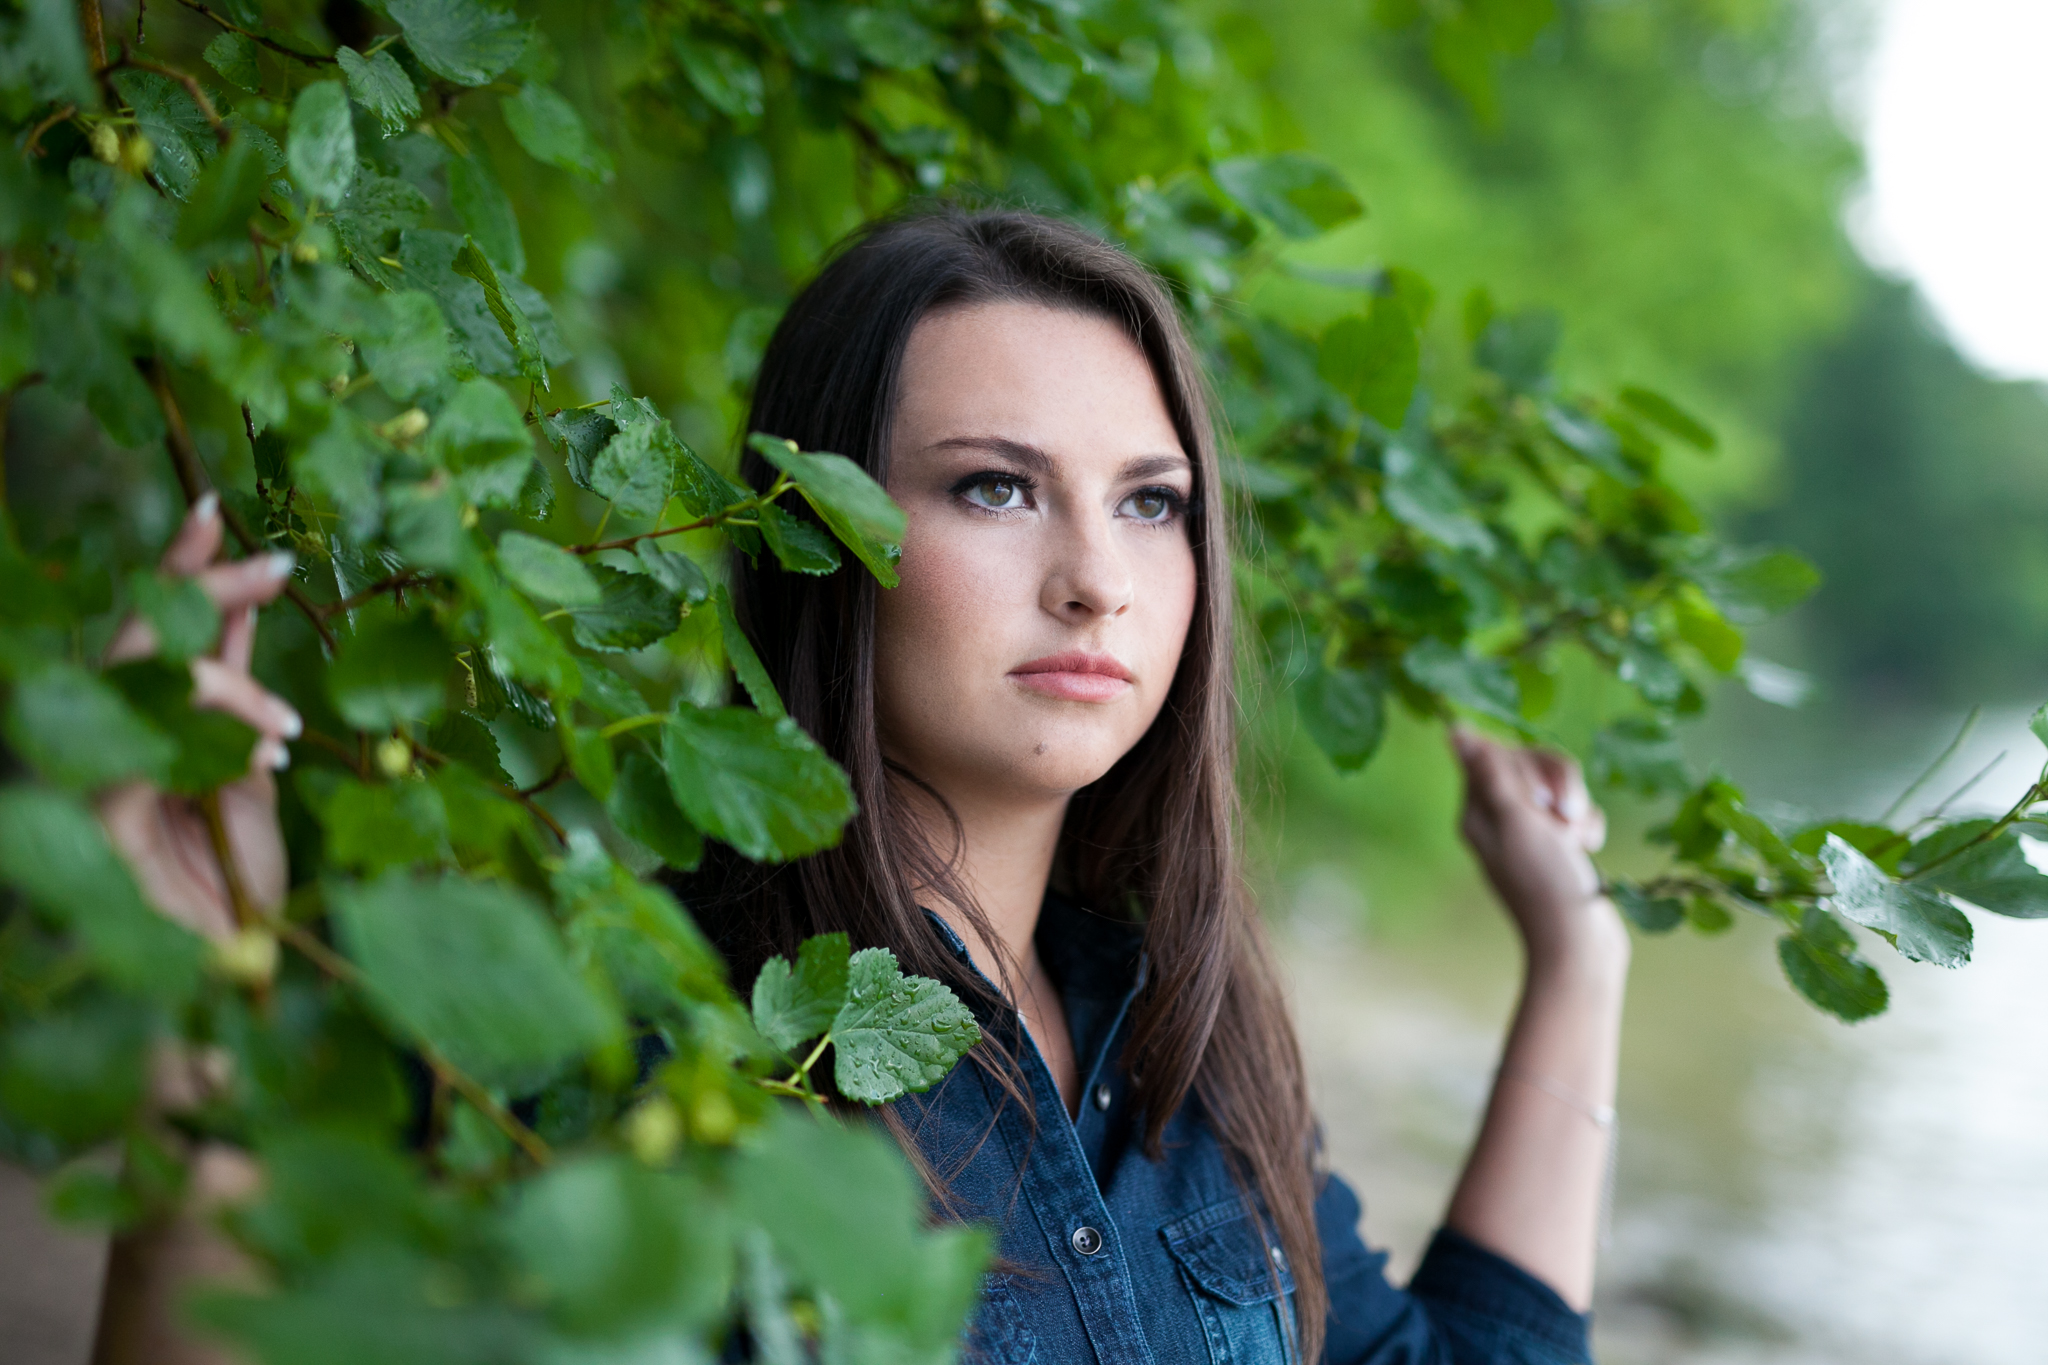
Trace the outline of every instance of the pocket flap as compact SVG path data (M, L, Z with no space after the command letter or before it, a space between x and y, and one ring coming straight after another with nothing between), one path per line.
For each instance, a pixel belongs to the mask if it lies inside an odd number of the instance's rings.
M1293 1294L1294 1284L1290 1270L1279 1255L1277 1239L1270 1241L1236 1198L1210 1206L1167 1225L1160 1232L1172 1255L1201 1290L1213 1297L1240 1307L1272 1302L1282 1294Z

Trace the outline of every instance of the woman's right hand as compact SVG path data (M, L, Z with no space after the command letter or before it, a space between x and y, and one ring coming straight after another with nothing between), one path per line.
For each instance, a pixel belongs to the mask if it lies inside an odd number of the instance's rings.
M268 914L284 903L288 868L277 811L273 773L289 764L286 742L301 733L302 723L294 708L256 683L250 672L257 609L284 591L293 561L288 554L266 554L230 562L219 558L225 536L217 495L209 492L195 503L160 561L164 573L196 579L220 609L223 625L215 650L191 662L193 705L225 712L258 732L247 775L217 790L218 811L240 888L252 909ZM239 928L234 903L204 810L197 800L164 792L143 780L107 789L98 800L99 815L115 847L129 864L146 899L169 918L210 939L230 938ZM105 656L109 665L149 656L158 648L153 630L141 618L131 618L119 629Z

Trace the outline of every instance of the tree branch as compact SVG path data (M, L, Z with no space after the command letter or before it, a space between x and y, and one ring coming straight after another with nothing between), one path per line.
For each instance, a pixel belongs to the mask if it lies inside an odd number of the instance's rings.
M409 571L403 571L386 577L349 596L330 603L320 604L316 609L323 619L344 611L352 610L386 593L398 592L410 587L425 585L434 581L433 576Z
M119 59L103 67L103 73L128 68L150 71L176 81L182 85L207 120L219 144L224 146L231 140L231 133L196 78L175 68L151 61L134 57L127 52L125 47Z
M107 58L102 15L98 0L78 0L77 8L88 57L96 73L107 66Z
M34 126L23 144L23 154L27 157L34 158L42 155L41 138L53 127L74 115L77 111L77 104L67 103Z
M153 392L167 424L166 445L188 506L195 501L212 485L168 381L168 376L160 360L151 356L138 359L136 363ZM287 582L283 594L304 614L319 635L328 654L333 654L337 642L315 605L296 584ZM260 543L225 500L219 507L224 521L246 553L257 553Z
M305 52L240 26L197 0L178 0L187 8L203 16L228 31L242 35L271 50L309 65L337 64L336 56Z

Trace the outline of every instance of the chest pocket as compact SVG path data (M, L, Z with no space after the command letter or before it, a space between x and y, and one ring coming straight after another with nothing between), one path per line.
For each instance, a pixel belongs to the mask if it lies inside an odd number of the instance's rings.
M985 1276L981 1304L965 1335L961 1359L964 1365L1032 1365L1036 1358L1035 1339L1026 1322L1024 1310L1005 1275Z
M1211 1365L1292 1365L1296 1358L1291 1348L1294 1285L1290 1270L1237 1199L1210 1206L1164 1227L1160 1233L1191 1291L1206 1337Z

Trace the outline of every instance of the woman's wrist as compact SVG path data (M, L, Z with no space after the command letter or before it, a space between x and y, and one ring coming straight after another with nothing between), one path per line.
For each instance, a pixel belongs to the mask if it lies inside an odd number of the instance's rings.
M1605 895L1597 895L1566 912L1521 921L1525 954L1525 973L1531 988L1557 986L1577 991L1606 988L1618 992L1624 987L1631 956L1631 939L1617 910Z

